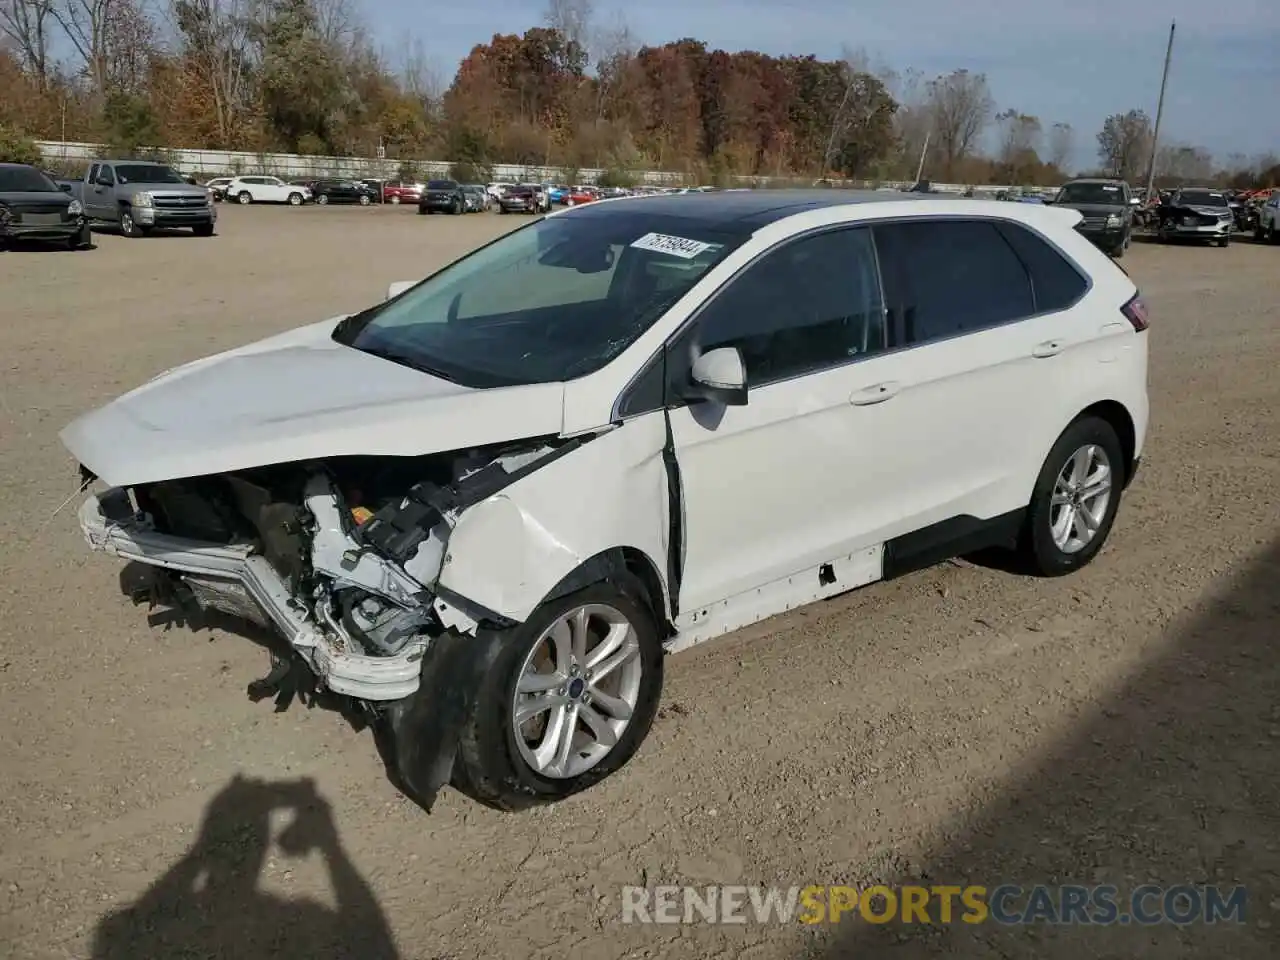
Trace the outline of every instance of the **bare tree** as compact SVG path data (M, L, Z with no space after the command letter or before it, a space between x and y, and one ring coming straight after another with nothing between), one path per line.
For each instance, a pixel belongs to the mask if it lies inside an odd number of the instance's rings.
M592 32L594 17L594 10L592 0L549 0L544 19L547 26L558 31L566 40L578 44L581 49L589 50L592 44Z
M50 71L49 52L49 33L53 23L53 0L0 0L0 33L9 38L16 49L22 66L35 77L40 91L47 89Z
M236 140L238 118L249 98L251 0L174 0L173 17L179 31L184 52L205 89L214 114L216 132L221 144L228 145Z
M1160 148L1156 158L1156 176L1166 183L1175 182L1179 185L1208 183L1213 177L1213 157L1206 148L1187 145L1171 144Z
M1109 172L1114 176L1131 181L1140 176L1147 163L1151 146L1152 130L1149 118L1143 110L1131 110L1123 114L1114 114L1106 118L1097 137L1099 157Z
M1064 172L1071 155L1074 143L1074 130L1070 124L1063 122L1053 123L1048 135L1047 154L1047 162L1060 171Z
M49 13L57 23L76 54L95 94L104 96L115 87L133 87L140 80L145 69L152 33L152 23L135 0L56 0Z
M591 60L596 76L596 122L602 120L605 116L610 98L615 94L623 79L623 74L639 45L621 12L615 14L609 23L598 25L591 35Z
M1014 110L1005 110L1003 114L996 114L996 124L1000 131L1000 163L1012 167L1025 162L1030 154L1039 155L1039 141L1041 141L1041 123L1037 117Z
M973 153L980 136L990 120L994 105L985 75L972 73L966 70L957 70L929 82L927 90L929 112L933 136L942 157L944 177L949 179L955 176L959 164Z

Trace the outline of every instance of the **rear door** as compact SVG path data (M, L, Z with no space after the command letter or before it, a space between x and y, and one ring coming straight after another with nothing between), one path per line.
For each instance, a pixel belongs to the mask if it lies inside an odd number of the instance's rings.
M992 520L1025 506L1045 448L1065 426L1061 399L1079 392L1066 381L1079 374L1078 354L1099 335L1079 313L1088 280L1039 235L1018 223L984 219L949 218L936 220L918 219L875 226L876 242L885 279L891 338L911 359L892 402L901 406L900 419L912 427L904 443L925 442L903 483L900 503L894 508L900 529L915 530L946 522L953 533L974 521Z

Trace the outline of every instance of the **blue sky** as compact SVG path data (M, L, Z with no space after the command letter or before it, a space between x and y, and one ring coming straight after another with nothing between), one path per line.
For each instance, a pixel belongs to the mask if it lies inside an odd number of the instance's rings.
M827 58L838 57L843 46L858 49L896 68L912 67L932 75L960 67L987 73L997 104L1040 116L1047 123L1064 120L1076 128L1074 163L1082 167L1096 163L1096 133L1106 115L1137 106L1154 117L1169 23L1176 18L1178 27L1161 141L1204 145L1220 158L1236 151L1251 155L1280 148L1280 0L1076 0L1068 5L1035 0L861 0L644 0L624 7L615 0L596 0L596 19L608 23L621 15L639 41L653 45L691 35L724 50L753 49L772 54L811 53ZM403 47L406 34L419 41L447 83L465 53L497 32L520 32L542 21L546 0L471 0L426 8L409 0L359 0L373 29L390 51Z

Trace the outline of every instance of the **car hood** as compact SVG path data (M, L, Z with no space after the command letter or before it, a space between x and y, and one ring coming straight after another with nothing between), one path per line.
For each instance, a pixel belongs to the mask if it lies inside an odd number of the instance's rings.
M1053 204L1063 208L1077 210L1086 216L1105 216L1121 214L1130 208L1124 203L1114 204L1080 203L1067 201Z
M119 486L227 472L251 467L348 455L412 456L560 433L563 421L563 384L557 383L490 389L464 387L337 343L330 338L339 317L177 367L68 425L59 435L67 448L85 466L109 484Z
M6 203L18 205L35 204L54 204L69 205L73 198L65 192L60 191L0 191L0 199Z
M1187 210L1195 213L1201 215L1221 218L1230 214L1230 208L1188 204L1175 204L1174 207L1180 210Z

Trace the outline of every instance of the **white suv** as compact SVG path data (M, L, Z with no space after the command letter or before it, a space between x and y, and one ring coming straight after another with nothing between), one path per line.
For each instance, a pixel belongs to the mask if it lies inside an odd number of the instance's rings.
M245 176L232 179L224 188L224 193L227 200L242 204L259 203L286 203L297 206L304 203L311 198L310 190L303 186L288 183L278 178L269 176Z
M304 679L350 698L373 718L406 792L426 806L449 780L485 802L509 809L571 795L623 766L647 734L659 701L665 655L783 611L985 547L1008 547L1040 576L1072 573L1101 549L1141 454L1148 421L1146 308L1127 275L1074 229L1079 212L1028 205L826 190L722 192L583 205L542 218L475 251L420 282L393 285L385 303L176 368L69 426L61 434L88 483L99 477L112 487L85 502L79 519L90 546L155 568L154 598L189 601L275 627L295 653L258 686L263 693Z

